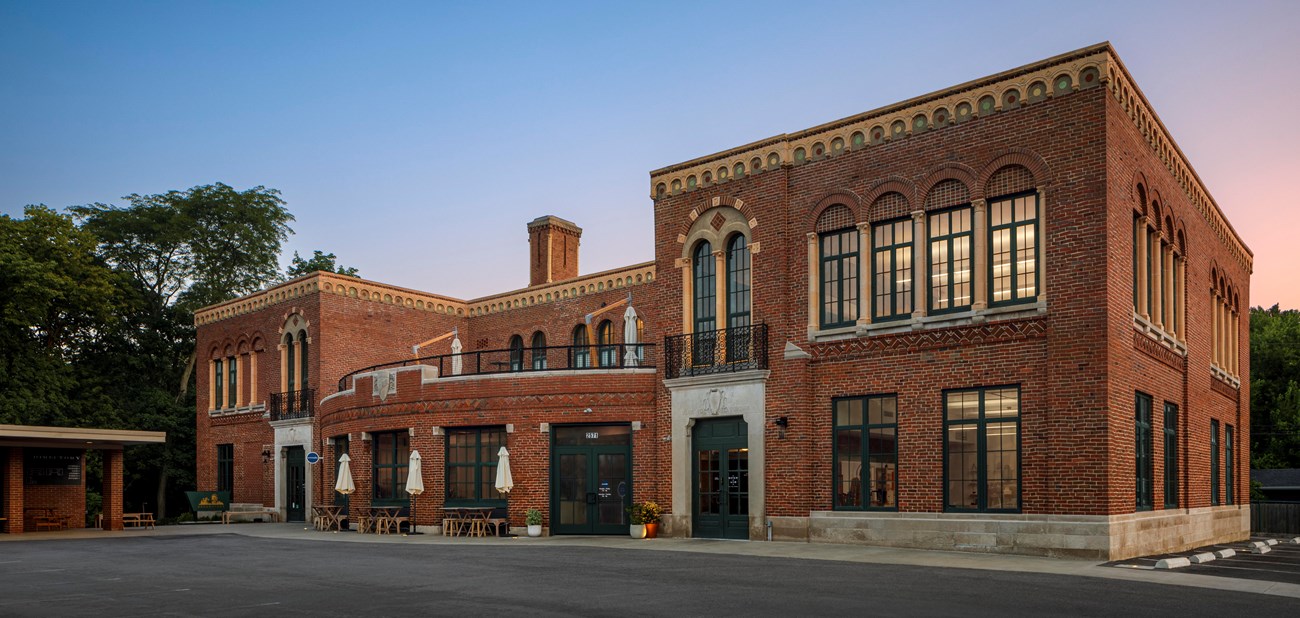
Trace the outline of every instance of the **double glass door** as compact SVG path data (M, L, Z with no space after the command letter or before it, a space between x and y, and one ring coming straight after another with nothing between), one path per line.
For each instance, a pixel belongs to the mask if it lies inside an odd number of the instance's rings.
M552 471L552 527L555 534L626 534L629 524L626 509L631 504L631 427L627 425L553 426Z
M705 538L749 539L749 506L747 424L740 418L725 418L698 422L695 426L693 440L693 536Z

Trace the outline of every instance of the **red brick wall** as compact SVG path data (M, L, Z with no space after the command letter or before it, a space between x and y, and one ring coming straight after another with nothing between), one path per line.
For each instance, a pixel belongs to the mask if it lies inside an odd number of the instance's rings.
M373 494L371 474L373 442L363 440L360 434L413 429L410 446L421 453L426 490L417 500L418 525L439 524L445 491L445 435L433 435L433 427L451 428L513 425L513 433L506 434L515 489L510 493L508 511L512 525L521 526L527 508L537 508L545 514L549 526L550 470L550 434L540 432L540 425L642 422L642 429L633 432L634 500L655 498L655 486L647 482L659 467L659 431L654 421L651 384L657 380L653 373L593 370L565 376L518 374L443 379L422 387L418 370L398 372L397 393L383 401L372 395L372 379L366 376L358 380L356 393L333 398L323 404L318 417L322 436L333 437L351 433L349 456L356 489L349 502L353 509L367 507ZM326 494L335 500L333 464L321 468Z
M81 483L75 486L67 485L22 485L22 505L24 509L39 508L53 508L60 515L69 517L70 528L85 528L85 476L83 472ZM11 447L11 451L19 453L19 466L16 477L19 483L23 481L22 464L22 453L24 449ZM34 523L26 521L23 528L28 531L36 531ZM81 466L84 473L85 466L84 450L81 454ZM14 473L11 465L10 473ZM23 518L20 512L19 519ZM11 516L11 522L15 520Z
M1155 400L1156 509L1163 506L1163 400L1180 404L1180 506L1185 509L1210 506L1210 419L1235 428L1235 504L1249 503L1249 388L1230 389L1238 394L1233 398L1214 391L1210 369L1212 325L1211 268L1223 270L1242 294L1242 316L1239 321L1240 363L1239 377L1243 385L1249 385L1249 271L1230 256L1225 243L1202 216L1116 100L1106 96L1108 229L1109 239L1108 289L1110 350L1114 362L1110 379L1111 459L1112 481L1109 486L1112 509L1116 512L1132 512L1134 489L1133 450L1133 400L1136 389L1152 394ZM1150 199L1158 199L1162 209L1186 230L1186 357L1178 359L1186 368L1174 368L1135 347L1132 313L1132 216L1140 208L1137 184L1142 183ZM1220 447L1220 492L1226 488Z

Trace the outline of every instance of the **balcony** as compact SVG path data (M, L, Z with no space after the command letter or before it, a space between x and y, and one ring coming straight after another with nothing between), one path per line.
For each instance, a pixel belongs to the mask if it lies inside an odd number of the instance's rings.
M300 390L284 392L271 394L269 400L269 409L271 420L276 421L310 418L314 416L314 389L304 389Z
M768 336L766 324L748 326L665 337L666 379L681 377L727 373L749 370L764 370L768 368Z
M524 374L548 371L579 371L625 369L654 369L657 361L657 345L642 343L638 344L598 344L578 346L555 346L475 351L416 358L370 366L347 374L338 383L338 392L350 389L356 375L378 370L418 365L438 367L438 377L447 377L519 373Z

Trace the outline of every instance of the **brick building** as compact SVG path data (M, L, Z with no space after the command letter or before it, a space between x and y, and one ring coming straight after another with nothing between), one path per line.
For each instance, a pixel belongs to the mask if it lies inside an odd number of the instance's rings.
M348 505L404 504L409 449L419 449L427 491L416 498L419 524L435 525L444 505L498 506L517 527L528 507L543 510L552 533L618 533L625 528L625 505L650 498L666 507L665 530L672 535L806 540L1117 558L1248 536L1248 329L1239 314L1247 304L1252 257L1108 44L1100 44L799 132L781 135L651 172L655 261L589 275L578 275L579 227L552 216L531 222L529 287L469 302L321 272L198 312L198 350L210 368L199 376L199 489L234 489L236 501L265 502L302 517L304 504L335 501L333 459L348 452L358 486ZM509 446L516 487L507 497L491 487L498 446ZM304 450L326 454L326 464L303 465Z

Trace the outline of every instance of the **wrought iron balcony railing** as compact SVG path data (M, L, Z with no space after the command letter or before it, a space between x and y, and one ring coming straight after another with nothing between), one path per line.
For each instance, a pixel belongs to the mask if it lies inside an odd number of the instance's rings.
M554 346L475 351L423 357L375 365L351 372L339 380L338 387L340 392L351 388L356 375L377 370L419 365L436 366L440 377L535 372L544 371L601 370L631 368L655 368L657 360L657 345L643 343L639 344L597 344L573 346Z
M272 421L308 418L314 417L314 389L302 389L302 390L274 393L269 396L269 410Z
M768 336L766 324L748 326L671 336L665 338L665 377L669 379L680 377L742 371L768 368Z

